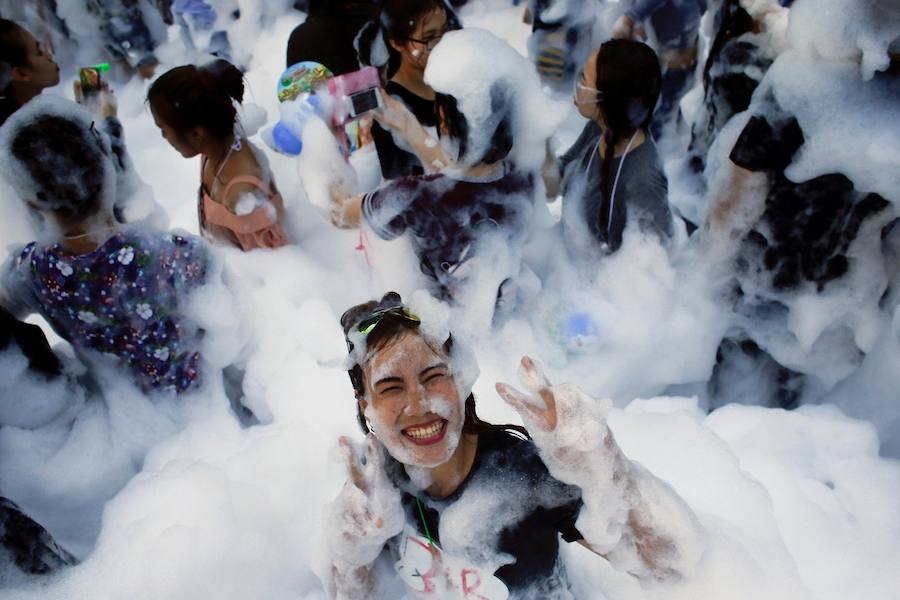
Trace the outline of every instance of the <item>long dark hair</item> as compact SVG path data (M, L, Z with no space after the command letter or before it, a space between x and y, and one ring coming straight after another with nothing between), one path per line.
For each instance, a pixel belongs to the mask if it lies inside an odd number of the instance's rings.
M0 125L6 121L10 115L18 109L19 105L13 96L12 89L13 83L11 77L13 68L27 66L28 62L28 51L24 34L25 30L13 21L0 18Z
M600 209L605 215L611 201L613 183L613 153L617 144L650 125L660 93L662 76L659 60L652 48L641 42L624 39L613 39L602 44L598 52L596 67L596 87L600 93L598 103L602 108L607 126L603 134L608 157L603 163ZM617 246L616 240L608 240L611 246Z
M196 126L204 127L214 138L225 140L232 134L237 114L232 101L242 102L244 93L243 73L236 67L221 58L200 67L193 65L175 67L162 75L152 84L148 92L147 99L153 111L181 136Z
M365 337L366 351L378 350L410 332L418 332L420 322L404 316L401 296L395 292L387 292L380 301L370 301L350 308L341 316L341 322L349 348L352 352L351 330L358 326L360 322L375 311L388 309ZM470 393L465 402L463 432L467 434L477 434L496 431L506 431L528 439L530 436L524 427L511 424L497 425L484 421L477 415L474 394ZM360 401L365 395L365 385L362 365L355 363L348 372L356 399ZM357 421L362 431L368 435L371 430L360 406L357 401ZM453 353L453 339L451 334L443 344L443 351L450 357ZM391 306L398 310L391 311Z

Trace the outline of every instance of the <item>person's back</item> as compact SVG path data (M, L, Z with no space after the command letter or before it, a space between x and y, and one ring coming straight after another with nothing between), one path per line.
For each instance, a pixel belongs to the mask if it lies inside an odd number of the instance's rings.
M79 254L68 251L59 244L30 243L19 254L6 281L7 285L28 295L19 296L22 303L40 312L60 335L79 349L109 354L126 363L139 386L146 391L157 389L184 392L199 383L201 331L184 320L187 295L204 282L209 260L207 251L201 240L185 235L123 228L93 252Z
M593 122L588 124L578 142L562 159L564 200L561 221L565 239L569 249L579 254L592 254L598 245L612 252L620 248L627 225L634 222L638 231L656 236L663 244L673 235L672 214L667 200L668 185L659 153L654 142L648 138L622 156L600 157L597 148L601 133L599 126ZM615 195L610 203L605 201L603 189L615 185ZM612 184L604 181L605 174L614 175ZM606 161L612 161L608 169Z
M114 217L115 177L108 142L93 129L90 115L69 101L49 97L37 99L13 116L0 132L0 143L10 154L4 173L21 198L42 215L47 228L40 240L13 254L2 274L3 285L0 302L17 317L36 311L45 317L59 334L84 354L90 365L97 357L94 352L110 355L125 363L140 388L183 392L195 386L199 379L201 332L184 318L188 292L204 283L209 262L207 249L200 239L149 228L143 229L121 226Z

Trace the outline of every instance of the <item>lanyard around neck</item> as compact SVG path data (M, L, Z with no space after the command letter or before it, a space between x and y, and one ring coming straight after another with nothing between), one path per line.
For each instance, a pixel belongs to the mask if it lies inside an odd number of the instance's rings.
M637 129L631 137L620 160L619 164L611 191L608 214L607 225L607 241L610 239L612 218L617 187L625 159L628 154L635 139L640 129ZM586 171L589 177L591 167L595 156L599 153L599 146L602 140L602 135L601 139L596 143L589 160ZM614 147L612 151L614 154Z

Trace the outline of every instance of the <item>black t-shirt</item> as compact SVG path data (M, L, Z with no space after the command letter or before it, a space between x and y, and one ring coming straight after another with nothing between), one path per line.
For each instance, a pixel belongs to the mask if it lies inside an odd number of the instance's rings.
M424 173L423 166L417 156L398 147L391 132L376 122L372 128L372 134L381 165L382 174L384 178L389 180L412 175L420 175ZM386 93L401 100L410 110L423 127L437 127L434 101L421 98L396 82L391 81L385 87Z
M480 181L455 179L443 174L412 176L392 181L363 198L362 218L379 237L390 240L409 232L422 272L436 282L441 292L450 295L459 274L457 270L474 256L477 243L485 236L498 233L507 236L512 243L524 234L524 221L531 208L533 183L530 175L510 169L494 180Z
M389 475L403 492L402 501L406 514L407 529L388 543L400 578L414 590L421 593L431 584L440 587L445 581L468 597L504 598L503 590L508 589L511 598L567 598L567 582L559 557L559 536L569 543L583 538L575 525L582 503L580 489L563 483L551 476L531 441L523 440L505 431L487 431L479 434L476 455L469 475L454 493L445 498L435 499L411 485L402 465L390 459L387 469ZM428 535L437 547L441 560L433 560Z
M349 4L344 12L337 14L332 9L312 14L301 24L293 30L289 38L286 53L286 67L302 61L313 61L324 65L335 75L350 73L361 68L354 42L363 26L377 19L379 8L376 2L358 2Z
M785 171L805 142L804 134L796 118L780 107L771 93L764 100L761 107L746 125L730 154L733 163L750 171L768 173L770 186L763 216L743 242L738 264L745 271L764 271L769 274L771 285L777 289L792 289L807 281L815 283L820 291L829 282L843 276L849 268L848 248L857 235L863 222L888 207L888 202L876 193L865 194L855 190L853 184L845 175L838 173L827 174L802 182L794 182L785 175Z

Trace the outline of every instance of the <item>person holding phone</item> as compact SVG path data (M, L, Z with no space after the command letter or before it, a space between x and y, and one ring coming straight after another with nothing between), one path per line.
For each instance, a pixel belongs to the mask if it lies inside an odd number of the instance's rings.
M491 424L479 419L472 389L477 371L451 333L422 320L392 291L380 299L350 308L341 318L352 366L349 372L355 398L357 421L367 436L363 448L342 437L339 443L348 466L348 481L332 505L326 533L331 557L330 595L343 599L401 597L404 589L417 597L530 598L555 599L572 598L560 556L560 539L580 543L619 570L648 582L684 577L694 568L704 551L703 530L691 509L672 488L623 453L606 421L611 402L591 398L572 384L552 385L532 358L522 357L519 373L527 393L498 382L496 392L519 413L525 426Z
M461 28L455 13L441 0L386 0L382 6L380 34L387 47L389 58L387 69L388 81L384 88L386 94L395 97L408 108L423 127L437 128L437 117L435 111L435 92L424 80L425 69L431 52L446 32ZM418 155L401 138L399 142L390 129L376 123L371 130L381 165L383 177L388 180L410 175L420 175L433 169L424 167Z

